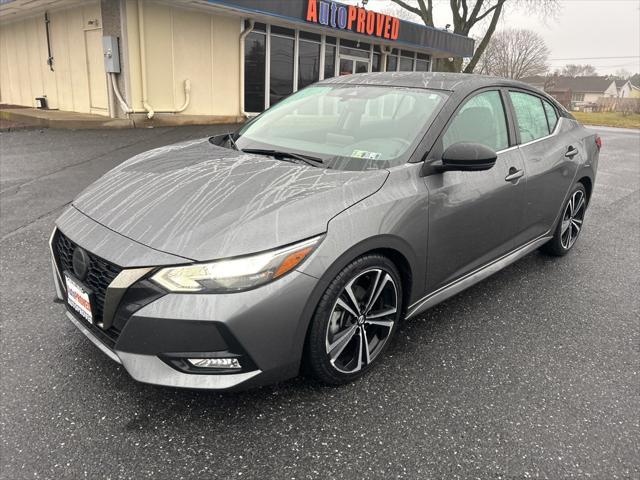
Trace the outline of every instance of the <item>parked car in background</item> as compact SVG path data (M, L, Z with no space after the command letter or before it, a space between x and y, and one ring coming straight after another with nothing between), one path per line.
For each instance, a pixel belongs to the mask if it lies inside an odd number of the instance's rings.
M400 320L412 318L540 247L556 257L569 253L581 233L596 174L600 141L548 95L520 82L480 76L431 73L375 73L332 78L310 86L285 99L229 135L171 145L134 156L86 189L59 218L50 241L57 298L65 303L69 319L103 351L139 381L179 387L225 389L260 385L294 377L304 365L317 379L332 385L353 381L381 361Z

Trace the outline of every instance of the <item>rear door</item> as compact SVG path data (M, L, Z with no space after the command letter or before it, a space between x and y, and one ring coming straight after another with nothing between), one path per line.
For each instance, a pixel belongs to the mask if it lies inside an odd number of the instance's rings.
M570 122L560 117L554 105L542 97L531 92L509 89L509 99L512 106L520 151L524 162L526 172L525 211L522 218L520 231L516 238L516 244L523 244L548 232L552 227L570 187L574 181L580 161L580 147L573 134Z
M468 172L450 171L424 177L429 193L429 228L427 278L428 291L433 291L510 251L514 245L514 236L518 230L524 207L524 167L520 153L515 145L514 132L510 130L505 103L506 93L497 88L477 92L467 99L453 116L434 148L434 158L440 158L443 151L450 145L461 142L481 143L495 150L498 154L495 166L489 170Z

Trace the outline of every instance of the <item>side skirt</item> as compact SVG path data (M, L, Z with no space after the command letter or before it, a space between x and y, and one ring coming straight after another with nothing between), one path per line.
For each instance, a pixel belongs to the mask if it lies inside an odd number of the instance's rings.
M424 297L410 306L407 314L405 318L408 319L445 300L488 277L525 256L533 251L551 239L553 236L548 233L527 243L507 254L471 272L449 284L444 286Z

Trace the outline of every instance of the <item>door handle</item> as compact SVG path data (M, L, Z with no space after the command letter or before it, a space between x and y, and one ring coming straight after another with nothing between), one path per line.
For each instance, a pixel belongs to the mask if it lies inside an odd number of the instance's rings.
M571 159L579 153L578 149L572 146L569 146L566 153L565 152L565 157Z
M518 179L524 176L524 170L519 170L513 167L512 166L509 170L509 174L505 177L505 181L510 182Z

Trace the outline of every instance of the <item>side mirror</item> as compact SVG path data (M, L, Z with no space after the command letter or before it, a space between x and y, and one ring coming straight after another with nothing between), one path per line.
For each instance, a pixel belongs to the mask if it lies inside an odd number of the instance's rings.
M233 134L231 133L224 133L226 134L215 135L217 136L212 136L209 138L209 142L214 145L219 146L224 146L229 141L229 137Z
M492 149L482 144L461 142L449 146L444 152L442 156L442 165L435 165L436 170L441 172L446 171L475 171L488 170L494 166L497 158L496 152Z

